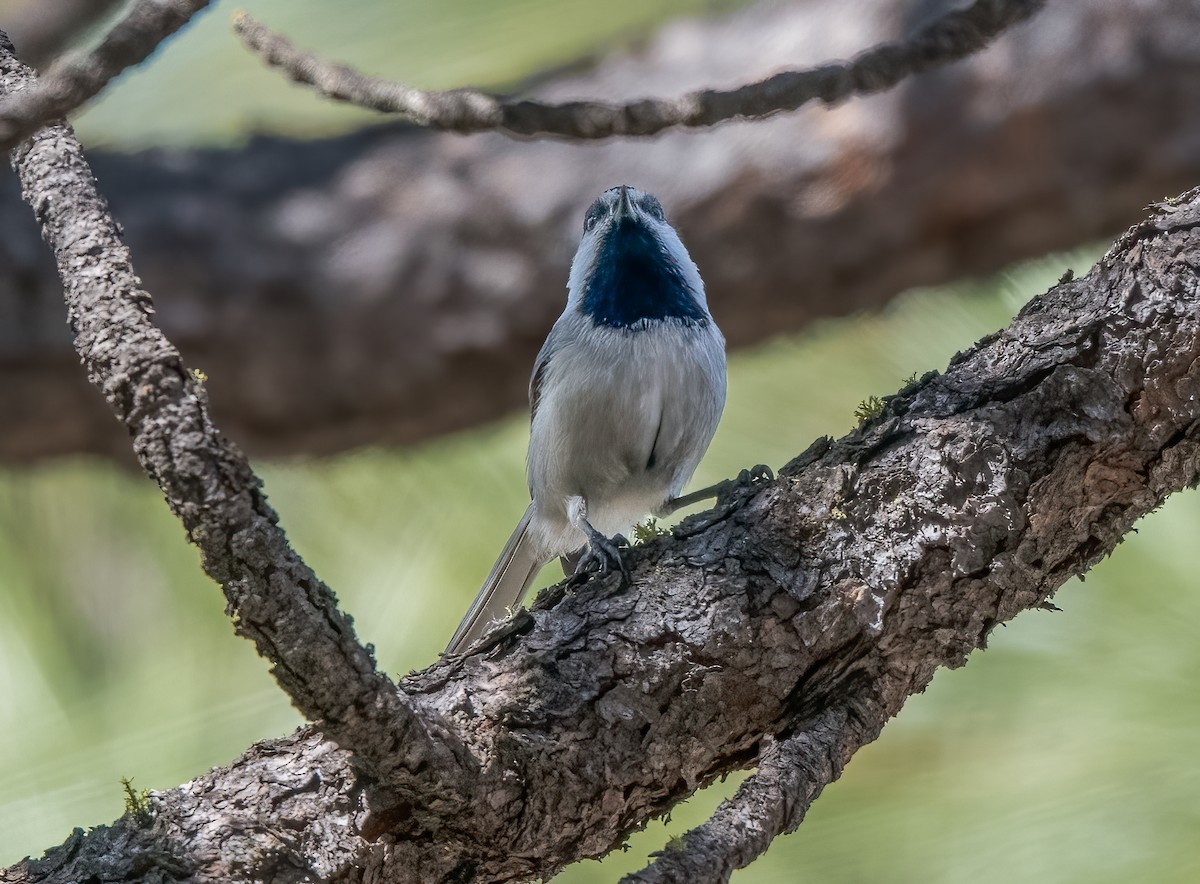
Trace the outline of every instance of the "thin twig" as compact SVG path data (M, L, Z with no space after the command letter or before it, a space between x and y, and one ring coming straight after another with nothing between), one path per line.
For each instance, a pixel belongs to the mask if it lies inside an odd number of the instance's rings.
M727 881L734 870L746 867L765 852L778 835L795 831L825 787L839 778L846 762L859 748L877 738L888 715L849 692L815 716L801 723L793 735L771 744L760 761L756 773L747 779L730 799L723 802L708 821L684 834L679 842L662 850L646 868L622 879L622 884L666 884L681 881L704 884Z
M20 179L23 199L33 208L59 268L75 344L89 376L131 434L135 453L200 551L205 572L222 585L238 632L254 641L260 654L273 664L273 675L301 712L387 782L405 781L408 772L423 768L426 787L435 787L460 769L446 739L432 734L388 677L376 669L371 650L358 642L350 619L339 611L333 594L291 548L244 455L220 435L210 418L202 377L188 370L178 351L153 322L150 294L143 291L115 222L99 192L79 142L68 124L59 123L43 128L11 153L12 164ZM18 61L6 36L0 31L0 96L34 86L33 73Z
M380 111L401 114L424 126L463 133L496 130L527 136L557 136L575 139L599 139L617 135L650 136L675 126L705 127L736 118L756 119L795 109L816 98L830 105L851 96L885 91L908 76L963 58L980 50L1009 26L1034 14L1046 0L977 0L969 8L948 13L903 42L879 45L848 62L833 63L802 71L784 71L763 80L726 91L707 89L668 99L641 99L618 105L594 101L551 103L503 98L472 89L427 91L364 75L296 48L290 41L243 12L234 16L234 28L247 48L297 82L311 86L326 97Z
M0 101L0 149L7 150L49 122L65 117L102 91L111 81L126 69L142 62L168 37L209 4L212 0L140 0L133 8L103 39L95 49L57 64L35 84Z

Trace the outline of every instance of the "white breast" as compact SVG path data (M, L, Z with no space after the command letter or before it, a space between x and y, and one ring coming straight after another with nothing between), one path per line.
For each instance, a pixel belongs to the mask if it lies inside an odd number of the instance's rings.
M568 310L551 331L540 359L544 359L531 431L527 473L535 509L534 528L548 557L582 547L585 538L567 523L566 500L576 494L586 499L590 524L606 536L624 532L679 492L692 475L716 428L725 400L724 341L714 323L686 325L674 320L655 321L640 329L616 329L597 325L577 311Z

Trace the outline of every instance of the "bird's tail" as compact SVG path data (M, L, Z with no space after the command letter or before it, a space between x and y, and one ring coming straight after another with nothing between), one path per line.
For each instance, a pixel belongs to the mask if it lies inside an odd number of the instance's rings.
M493 620L504 618L510 608L515 607L545 561L534 547L528 530L533 512L532 502L513 532L476 597L453 636L445 654L461 654L482 635Z

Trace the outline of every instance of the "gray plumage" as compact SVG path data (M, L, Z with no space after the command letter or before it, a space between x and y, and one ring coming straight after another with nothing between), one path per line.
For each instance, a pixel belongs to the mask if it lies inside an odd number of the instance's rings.
M451 641L446 653L461 653L517 605L540 568L552 559L587 547L597 556L598 534L607 537L627 531L649 513L662 513L688 482L714 434L725 402L725 341L708 311L700 274L653 196L622 186L605 192L588 211L585 231L571 269L566 308L550 332L536 362L530 388L532 415L527 467L531 503Z

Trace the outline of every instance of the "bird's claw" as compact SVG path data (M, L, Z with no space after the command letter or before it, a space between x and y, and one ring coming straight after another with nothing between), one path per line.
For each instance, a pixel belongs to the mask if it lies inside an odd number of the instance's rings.
M620 546L628 546L628 542L620 534L610 540L597 533L589 537L588 545L579 561L569 582L573 586L579 586L586 582L593 573L603 577L614 571L621 573L621 587L631 584L631 577L620 551Z
M773 481L775 477L773 471L768 465L759 464L747 469L742 469L736 477L725 481L720 484L717 496L718 507L727 507L738 504L757 483Z
M776 478L773 471L768 465L762 464L758 464L746 470L742 470L738 477L740 482L745 475L747 481L751 484L761 481L772 481Z

